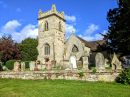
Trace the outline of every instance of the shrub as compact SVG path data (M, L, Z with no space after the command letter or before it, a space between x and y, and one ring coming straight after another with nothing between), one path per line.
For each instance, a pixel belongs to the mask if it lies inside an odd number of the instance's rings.
M124 70L119 76L119 81L124 84L126 84L124 85L130 84L130 68L128 68Z
M95 69L93 69L93 74L95 74L97 70Z
M25 63L25 67L28 68L29 68L29 62L31 61L24 61Z
M10 70L12 70L14 68L14 64L16 61L21 62L17 60L10 60L6 62L6 67Z
M85 73L82 72L78 73L80 75L78 76L82 78L84 75L84 74Z

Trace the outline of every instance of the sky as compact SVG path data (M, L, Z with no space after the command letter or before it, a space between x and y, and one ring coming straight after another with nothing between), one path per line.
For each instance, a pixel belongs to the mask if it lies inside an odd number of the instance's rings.
M72 34L72 31L74 31L74 34L88 41L92 41L101 40L103 39L103 37L100 33L106 34L108 31L108 26L110 25L106 18L107 18L107 14L110 8L111 9L118 8L118 6L116 0L0 0L0 38L4 35L11 35L13 39L14 40L19 43L26 38L30 37L32 38L36 38L38 34L38 15L39 9L42 9L42 12L47 12L45 11L51 10L52 4L55 4L56 6L56 10L60 12L61 14L61 11L64 11L65 15L65 19L66 21L65 25L66 39Z

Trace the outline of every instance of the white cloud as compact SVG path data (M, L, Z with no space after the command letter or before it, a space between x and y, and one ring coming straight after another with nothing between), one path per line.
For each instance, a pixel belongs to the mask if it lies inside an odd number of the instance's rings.
M96 34L95 36L95 40L101 40L105 37L100 34ZM108 33L109 32L105 30L101 33L104 34Z
M21 9L19 8L18 7L16 11L21 12Z
M104 36L103 36L99 33L97 34L96 35L92 37L93 36L87 36L89 35L85 36L79 35L78 36L87 41L102 40L103 40ZM107 32L109 31L105 30L101 33L104 34L109 33Z
M4 33L0 33L0 37L1 37L5 34L9 34L12 35L13 39L14 40L15 40L19 43L26 38L31 37L32 38L36 38L38 35L38 30L37 25L35 25L29 24L24 27L19 33L18 31L17 33L16 28L22 25L16 20L13 20L8 22L5 24L6 25L2 27L2 32Z
M38 35L38 28L36 28L36 25L35 25L30 24L26 26L19 32L21 33L16 32L12 34L13 39L16 40L17 40L18 44L19 43L26 38L31 37L32 38L36 38Z
M90 35L95 31L99 29L99 26L97 26L93 24L92 23L86 31L85 30L85 35Z
M5 24L6 25L2 27L2 32L5 33L10 33L17 32L15 30L18 26L22 26L21 25L17 20L13 20L8 22Z
M75 16L71 16L65 15L65 19L70 22L75 22L76 21L76 17Z
M95 37L87 36L78 35L78 36L87 41L93 41Z

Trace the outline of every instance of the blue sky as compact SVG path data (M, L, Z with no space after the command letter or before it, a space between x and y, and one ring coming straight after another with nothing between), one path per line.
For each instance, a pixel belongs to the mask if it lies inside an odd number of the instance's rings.
M102 40L104 38L98 33L103 33L103 34L107 33L108 29L109 23L106 18L107 17L107 13L109 10L110 9L117 8L118 6L116 2L116 0L0 0L0 37L2 37L4 35L12 35L13 39L15 40L19 43L23 40L28 37L35 38L38 34L38 21L37 21L39 9L42 9L42 13L43 12L50 10L51 10L52 4L55 4L56 6L56 10L60 12L64 10L66 22L65 27L66 25L66 40L71 34L73 30L75 34L75 35L79 36L84 39L88 41Z

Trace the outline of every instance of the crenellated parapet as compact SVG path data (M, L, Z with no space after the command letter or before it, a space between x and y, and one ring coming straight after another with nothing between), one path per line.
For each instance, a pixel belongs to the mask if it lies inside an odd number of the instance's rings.
M65 15L63 10L61 13L56 10L56 8L55 4L53 4L51 10L47 11L42 13L42 10L40 8L39 12L38 16L39 14L38 19L38 20L49 17L50 16L55 15L59 17L59 18L64 20L65 22Z

